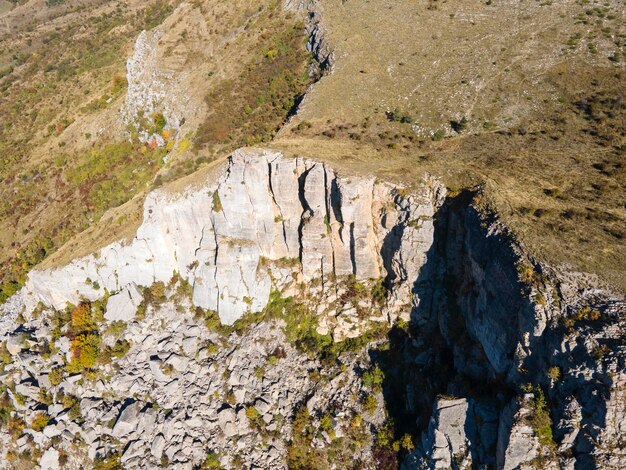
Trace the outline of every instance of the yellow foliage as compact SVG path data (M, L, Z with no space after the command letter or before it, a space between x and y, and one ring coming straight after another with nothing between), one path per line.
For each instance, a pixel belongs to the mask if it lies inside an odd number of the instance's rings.
M411 452L414 448L413 440L411 436L409 434L405 434L402 439L401 442L401 447L405 450L409 452Z
M72 354L72 359L70 364L70 368L73 371L78 371L87 368L92 368L97 364L100 348L100 338L94 334L86 334L75 337L71 342L70 347Z
M165 296L165 285L163 282L159 281L153 284L150 288L150 293L152 297L156 300L160 300L164 298Z
M91 314L89 305L85 304L80 304L73 308L71 314L71 327L73 332L76 333L82 332L89 329L91 326Z
M179 142L178 149L179 153L182 153L190 149L191 147L191 142L188 138L184 138Z
M34 431L41 432L48 424L50 420L49 416L45 413L41 412L35 415L31 423L31 427Z

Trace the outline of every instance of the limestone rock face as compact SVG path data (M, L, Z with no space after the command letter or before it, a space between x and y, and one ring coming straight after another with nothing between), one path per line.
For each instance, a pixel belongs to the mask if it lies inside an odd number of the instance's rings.
M381 431L394 422L406 427L399 464L401 469L470 468L527 469L622 468L626 463L626 302L568 284L548 266L535 265L542 282L524 283L518 270L530 262L522 247L509 237L501 224L467 199L442 201L444 193L430 177L414 187L400 187L367 178L346 177L317 162L285 158L273 152L237 152L215 178L175 196L160 190L149 195L144 208L144 220L132 241L115 243L59 269L32 271L28 284L0 308L0 343L4 346L2 381L16 384L5 391L15 416L29 423L35 413L45 412L51 420L41 432L27 428L19 438L0 431L0 449L37 450L41 468L53 468L79 437L84 444L71 467L90 466L94 459L116 454L124 468L195 467L206 461L208 453L225 468L287 468L290 443L306 418L313 439L306 448L337 450L336 440L358 438L346 457L368 469L389 468L374 446ZM256 316L232 329L216 326L215 313L226 323L264 308L277 292L297 299L317 317L318 334L332 333L335 341L362 336L364 324L405 318L387 329L387 343L377 338L356 351L349 349L328 361L328 337L313 347L292 337L299 317ZM74 332L55 308L105 295L109 291L104 321L124 321L126 325L97 324L105 361L87 375L71 374L66 365L75 356ZM59 397L77 397L70 409ZM145 294L141 315L134 315ZM381 391L373 386L381 375Z
M497 456L498 468L505 470L511 470L519 468L532 468L531 462L539 455L539 441L532 427L523 419L532 412L529 408L520 404L517 400L514 400L503 410L500 423Z
M498 412L496 408L490 404L480 403L472 399L461 398L457 399L447 399L441 398L435 403L427 432L422 437L422 447L424 454L417 465L420 468L454 468L471 468L478 463L494 466L493 451L497 442Z
M419 296L413 295L413 281L427 259L426 254L433 241L433 216L444 195L444 190L435 179L410 191L368 178L343 178L322 163L305 160L284 158L279 153L238 151L229 160L226 169L218 179L199 188L173 196L161 191L152 192L145 202L143 223L130 243L117 242L59 269L32 272L26 289L34 306L39 300L58 309L84 298L94 300L102 296L105 289L113 293L108 302L107 320L124 320L132 317L140 300L135 286L149 286L158 281L167 283L176 271L193 286L193 302L197 306L218 312L223 323L231 324L247 312L260 312L267 303L271 289L283 290L304 282L310 293L320 297L320 311L335 301L337 282L350 278L365 282L387 279L391 293L385 312L391 318L419 303ZM329 321L340 337L349 335L349 327L340 328L350 318Z

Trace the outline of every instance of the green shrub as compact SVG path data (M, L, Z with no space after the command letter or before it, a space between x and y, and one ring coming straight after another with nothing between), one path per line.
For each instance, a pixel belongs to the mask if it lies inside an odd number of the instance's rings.
M325 414L320 420L320 428L324 431L329 432L332 428L333 430L333 423L332 418L330 414Z
M119 337L127 328L127 323L123 321L114 321L110 323L105 332L107 334L115 337Z
M385 113L387 114L387 118L391 121L402 123L406 123L409 124L413 122L413 118L408 114L400 111L399 108L395 108L393 111Z
M371 290L371 296L374 301L382 307L386 302L388 294L388 291L384 284L384 279L379 279L372 285Z
M49 379L52 385L55 386L59 385L63 380L64 376L64 369L61 367L54 367L50 372L48 376Z
M201 469L214 470L220 470L223 468L221 465L218 454L217 454L213 452L209 452L205 460L202 465Z
M166 118L164 116L161 112L158 112L153 115L153 120L155 128L155 133L161 134L167 124Z
M439 129L433 133L431 139L434 141L439 141L445 138L446 134L445 130L443 129Z
M452 128L455 132L460 133L467 129L467 120L465 116L464 116L459 120L452 120L451 119L450 124Z
M382 385L384 381L384 373L377 364L370 371L366 371L363 373L362 380L364 387L372 390L377 392L382 389Z
M393 423L390 419L383 425L377 429L376 436L376 445L383 448L392 448L394 441Z
M194 319L197 321L204 321L205 325L208 330L215 332L223 336L228 336L234 331L234 327L227 325L223 325L220 320L217 312L213 310L205 310L197 306L194 311Z
M363 411L368 414L372 415L377 409L378 405L378 402L375 396L370 394L366 396L363 402Z
M534 391L534 397L531 403L532 409L532 414L530 419L531 425L537 436L541 445L553 448L556 446L553 437L552 424L552 420L550 416L548 404L544 392L537 386Z

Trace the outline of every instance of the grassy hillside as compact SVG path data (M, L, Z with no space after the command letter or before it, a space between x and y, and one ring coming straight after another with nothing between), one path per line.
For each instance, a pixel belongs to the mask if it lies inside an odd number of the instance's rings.
M107 210L166 182L196 171L201 166L247 142L265 142L272 138L309 82L303 24L292 14L285 13L277 2L241 0L224 4L216 0L197 1L185 4L175 1L156 0L147 2L113 1L87 4L67 1L55 6L42 6L50 14L35 31L15 12L30 6L33 12L39 2L30 1L10 11L18 31L4 36L0 43L0 63L5 64L0 79L0 167L0 300L8 298L24 281L27 271L61 246L70 238L97 222ZM176 134L164 128L167 123L145 125L162 135L167 145L160 147L138 140L136 131L127 128L119 114L127 89L125 64L140 31L157 28L159 36L156 55L161 73L179 78L167 92L179 93L174 99L185 103L185 126ZM127 216L106 223L128 224ZM227 132L210 130L223 125L229 126Z

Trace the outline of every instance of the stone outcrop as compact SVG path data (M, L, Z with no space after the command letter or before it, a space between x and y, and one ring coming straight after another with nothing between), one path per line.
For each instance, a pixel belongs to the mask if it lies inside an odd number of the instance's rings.
M179 131L184 122L189 102L182 90L188 74L181 72L174 73L163 69L160 63L159 40L162 34L158 28L150 31L142 31L137 38L133 54L127 61L127 75L128 89L120 112L123 123L137 131L139 140L145 142L154 139L159 146L166 145L160 133L149 133L146 124L154 125L154 113L161 113L166 121L166 128L172 130Z
M326 33L322 24L320 11L321 7L319 0L285 0L285 9L294 11L299 13L306 18L306 30L308 38L307 47L315 61L317 70L314 71L315 74L329 72L331 71L334 63L334 53L326 37Z
M367 283L387 279L391 294L382 319L408 313L420 298L412 294L414 279L424 264L433 241L433 216L444 195L444 190L435 179L410 191L370 178L342 178L324 164L306 160L285 158L275 153L253 153L238 151L230 158L223 173L216 181L175 196L159 190L150 194L145 202L143 223L130 243L116 242L87 257L76 260L66 267L45 271L32 271L26 289L33 305L39 302L61 309L69 302L76 304L83 298L94 300L104 295L104 289L116 294L109 299L109 307L117 311L106 315L111 319L131 318L138 303L136 286L149 286L158 281L167 283L177 272L193 286L193 301L196 306L217 311L224 324L231 324L246 313L261 311L267 303L271 289L282 290L304 284L308 295L319 297L319 309L335 314L339 281L351 278Z

